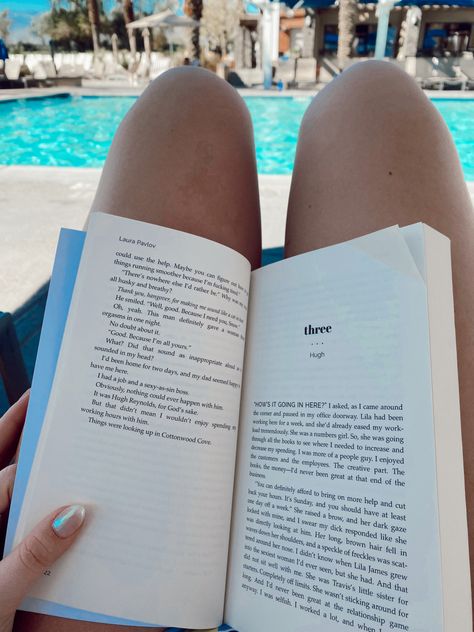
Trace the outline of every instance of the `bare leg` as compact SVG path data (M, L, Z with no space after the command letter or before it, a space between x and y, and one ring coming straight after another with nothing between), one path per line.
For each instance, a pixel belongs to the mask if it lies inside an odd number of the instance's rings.
M395 224L403 225L423 221L450 238L452 246L453 277L465 471L472 575L474 570L474 336L472 326L474 311L474 214L454 144L439 114L408 75L390 63L373 61L356 65L330 84L314 99L302 122L290 195L286 234L286 257L353 238Z
M201 69L183 67L168 72L152 83L125 118L115 137L104 168L92 209L158 224L215 240L244 254L256 268L260 265L261 244L257 173L251 119L245 104L233 88L209 72Z
M116 134L104 168L92 209L153 223L199 235L226 245L240 252L249 259L253 267L260 266L261 244L257 174L251 120L244 103L233 88L207 71L194 68L180 68L166 73L150 86L125 118ZM96 624L27 613L18 613L14 630L25 632L84 632L103 630L115 632L142 628Z

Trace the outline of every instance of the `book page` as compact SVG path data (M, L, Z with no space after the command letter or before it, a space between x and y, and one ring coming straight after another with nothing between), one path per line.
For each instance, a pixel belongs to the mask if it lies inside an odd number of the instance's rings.
M425 224L419 223L401 229L406 242L424 278L428 291L429 324L431 345L431 358L433 393L433 404L438 490L439 524L441 559L443 578L444 625L446 630L472 632L472 605L465 489L464 482L463 453L454 315L455 311L449 239Z
M221 622L222 616L246 319L250 265L241 255L216 243L176 231L99 213L91 217L49 402L14 541L18 543L41 517L60 505L78 501L88 506L88 523L74 547L37 582L29 596L108 615L150 623L186 627L212 627Z
M349 630L442 632L443 616L426 286L397 226L349 242L293 258L252 273L246 360L242 403L225 617L228 623L247 632L258 632L261 626L274 632L345 632Z

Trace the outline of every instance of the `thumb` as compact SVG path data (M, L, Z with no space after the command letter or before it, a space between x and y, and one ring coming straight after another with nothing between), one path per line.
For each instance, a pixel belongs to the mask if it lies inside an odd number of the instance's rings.
M47 569L73 544L85 519L85 508L80 505L70 505L57 510L41 521L29 534L5 559L0 562L0 619L12 615L18 606L27 594L30 587L41 575Z

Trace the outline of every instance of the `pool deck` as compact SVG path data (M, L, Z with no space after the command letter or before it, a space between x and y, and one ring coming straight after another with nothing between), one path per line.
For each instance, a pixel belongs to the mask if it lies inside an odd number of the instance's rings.
M117 84L103 81L95 81L81 87L43 88L36 88L0 90L0 102L28 98L41 98L67 94L75 96L138 96L147 88L146 84L137 86L121 83ZM236 90L243 96L282 97L313 97L325 86L322 84L310 89L288 89L279 91L274 87L269 91L262 88L245 88ZM446 99L459 99L474 100L474 90L423 90L429 98Z

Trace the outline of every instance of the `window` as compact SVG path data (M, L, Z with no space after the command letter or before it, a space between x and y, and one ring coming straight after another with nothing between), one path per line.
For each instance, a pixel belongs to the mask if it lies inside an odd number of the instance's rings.
M456 55L460 54L468 49L472 25L468 23L427 23L422 48L422 52L430 55L437 55L449 52Z
M377 26L376 24L358 24L356 28L354 40L352 48L352 56L357 57L368 57L373 56L375 49ZM338 36L338 29L337 25L326 25L324 31L323 53L337 52ZM393 26L389 26L387 36L386 55L390 57L394 57L397 33L397 29Z

